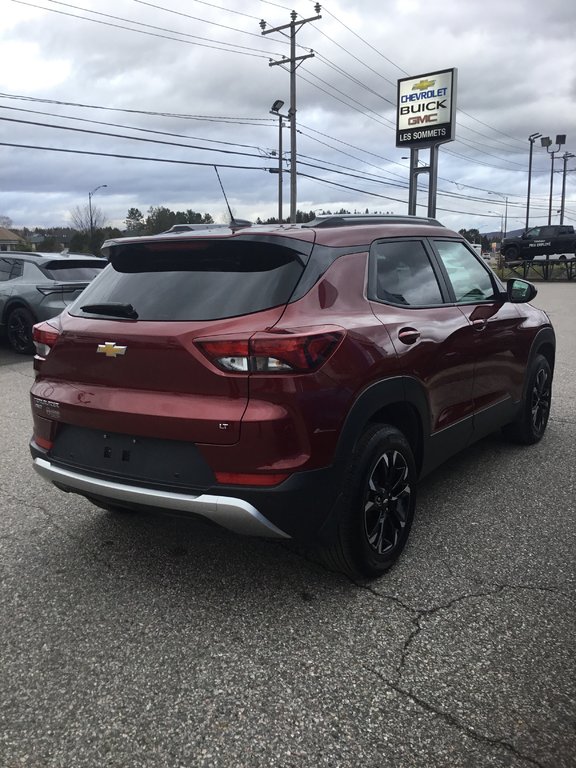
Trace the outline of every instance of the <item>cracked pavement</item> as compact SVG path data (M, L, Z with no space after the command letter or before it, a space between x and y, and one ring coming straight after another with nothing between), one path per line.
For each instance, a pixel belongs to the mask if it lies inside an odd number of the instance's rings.
M285 544L241 538L209 526L165 517L107 514L78 497L62 494L33 474L27 446L30 429L28 389L32 379L31 361L12 354L0 340L0 644L0 767L5 768L226 768L230 767L335 768L574 768L576 764L576 410L576 340L573 331L574 284L540 284L536 304L550 311L559 337L552 418L544 442L527 449L511 446L494 435L448 463L421 485L416 523L402 560L384 579L358 584L322 569Z

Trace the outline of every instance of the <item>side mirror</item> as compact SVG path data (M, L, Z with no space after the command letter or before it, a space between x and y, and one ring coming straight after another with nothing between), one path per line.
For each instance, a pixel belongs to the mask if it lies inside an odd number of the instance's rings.
M506 289L507 300L513 303L526 303L531 301L537 296L537 290L533 284L521 279L513 278L507 280Z
M528 235L527 232L523 232L521 236L522 239L527 239Z

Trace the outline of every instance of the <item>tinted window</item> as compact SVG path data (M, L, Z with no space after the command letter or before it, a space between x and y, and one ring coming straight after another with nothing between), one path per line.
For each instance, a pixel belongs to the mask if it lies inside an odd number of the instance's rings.
M160 243L121 249L110 257L110 266L83 292L81 299L71 307L72 314L83 314L80 306L112 302L132 305L141 320L212 320L253 313L288 302L304 268L298 253L286 247L268 243L240 241L231 242L197 241L185 243Z
M23 265L21 261L8 258L0 258L0 282L14 279L21 276L23 273Z
M461 242L435 241L434 242L447 273L454 292L456 301L463 303L470 303L489 300L494 298L495 292L493 283L490 274L479 260Z
M389 303L416 306L440 304L443 300L436 277L423 245L420 241L377 242L372 250L371 286L370 298Z
M94 259L93 261L81 260L75 260L65 260L48 262L42 265L38 265L45 276L56 281L90 281L107 265L107 261L103 259Z
M18 260L14 260L11 271L10 275L10 279L14 279L22 276L24 271L23 266L24 268L23 262Z
M3 282L9 280L11 275L13 264L13 259L1 258L0 256L0 282Z
M11 272L12 268L12 263L13 263L11 259L4 258L0 258L0 281L7 281L10 277Z

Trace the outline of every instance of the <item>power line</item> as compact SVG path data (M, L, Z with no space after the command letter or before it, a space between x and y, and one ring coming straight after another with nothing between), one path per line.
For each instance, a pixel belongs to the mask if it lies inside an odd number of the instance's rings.
M0 93L0 98L50 104L61 106L69 106L82 108L142 115L174 118L179 119L227 123L246 125L255 125L261 123L268 124L272 124L272 119L267 117L266 118L252 117L247 118L227 116L199 115L131 109L116 107L109 107L98 105L87 104L19 95Z
M77 150L66 148L61 148L24 144L4 142L0 142L0 146L65 153L122 159L135 160L163 163L209 167L214 167L215 162L204 162L142 156L136 156L117 153L111 153L83 150ZM241 166L229 164L216 163L217 167L245 170L258 170L267 171L268 169L263 166Z
M112 138L119 138L128 140L183 148L192 149L244 156L249 157L261 157L261 154L217 148L208 147L204 147L176 142L171 142L137 136L132 136L110 132L98 131L70 126L62 126L20 119L0 117L0 121L2 121L36 126L99 136L104 136Z
M140 34L216 50L259 58L269 58L270 52L263 51L259 53L255 53L253 48L248 50L246 46L226 43L222 41L212 41L208 38L192 35L171 30L167 31L187 37L194 38L194 41L173 37L144 30L127 27L117 24L74 14L68 12L42 6L23 0L10 0L13 2L22 5L77 19L84 20L92 23L133 32ZM162 29L141 22L119 19L127 22L157 29ZM218 43L218 45L210 45L206 43L197 42L197 40L205 40ZM88 10L61 3L60 4L80 10ZM230 45L247 50L233 50ZM120 18L105 14L98 14L112 18ZM47 0L52 3L59 0ZM87 11L95 14L100 12L92 11Z
M190 136L171 132L154 130L114 123L94 120L73 116L65 115L37 110L32 110L16 107L9 107L4 105L0 105L0 109L8 110L69 120L110 127L122 128L135 131L157 135L161 135L176 138L184 138L192 140L198 140L210 143L247 148L258 150L260 148L254 145L243 144L236 142L232 142L201 137ZM5 119L0 117L0 120Z

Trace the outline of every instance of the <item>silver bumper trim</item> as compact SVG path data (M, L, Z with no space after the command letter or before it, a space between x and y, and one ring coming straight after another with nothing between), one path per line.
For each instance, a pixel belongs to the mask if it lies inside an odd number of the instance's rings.
M162 491L143 487L131 486L92 477L55 466L45 459L35 458L33 464L35 470L45 479L51 482L60 484L74 492L91 495L119 502L128 502L145 506L157 507L178 512L186 512L200 515L231 531L246 535L288 539L291 537L278 528L261 514L255 507L243 500L231 497L202 494L198 496Z

